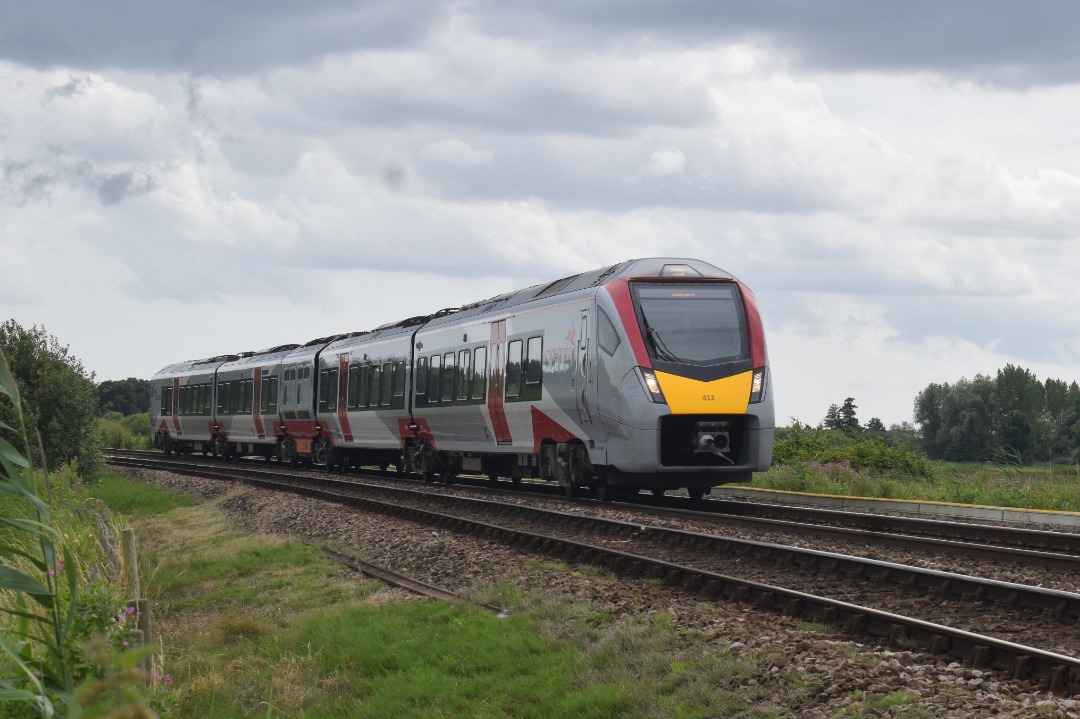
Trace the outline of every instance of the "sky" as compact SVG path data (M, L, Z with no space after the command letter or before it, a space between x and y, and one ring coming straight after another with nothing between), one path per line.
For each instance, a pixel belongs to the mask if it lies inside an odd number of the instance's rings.
M1069 1L911 0L901 3L774 0L544 0L349 0L207 2L0 0L0 319L46 328L100 381L150 376L169 363L361 330L638 257L693 257L727 269L754 290L764 319L778 424L821 422L830 406L854 397L860 421L911 422L914 397L930 383L990 375L1011 362L1045 378L1080 381L1080 5Z

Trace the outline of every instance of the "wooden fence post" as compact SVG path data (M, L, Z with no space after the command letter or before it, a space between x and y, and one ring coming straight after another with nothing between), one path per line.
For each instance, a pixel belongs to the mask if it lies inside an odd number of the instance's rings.
M130 528L126 528L122 530L122 548L126 579L133 599L137 600L141 598L141 590L139 572L138 568L134 530Z

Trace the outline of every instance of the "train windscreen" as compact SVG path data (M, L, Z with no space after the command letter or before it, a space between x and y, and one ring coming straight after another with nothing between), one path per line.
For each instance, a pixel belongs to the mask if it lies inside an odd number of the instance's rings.
M725 363L746 359L749 355L744 310L737 287L731 284L653 284L635 283L634 291L643 325L643 333L654 357L667 362L706 365Z

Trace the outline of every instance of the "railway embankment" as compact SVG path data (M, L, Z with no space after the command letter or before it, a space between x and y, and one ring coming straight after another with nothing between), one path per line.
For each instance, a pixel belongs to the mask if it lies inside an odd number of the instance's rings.
M159 608L155 616L180 700L178 716L195 716L211 702L225 716L275 709L300 717L351 700L351 716L388 716L388 696L405 696L410 703L396 716L428 716L435 706L446 716L474 716L477 701L498 709L491 716L671 716L677 706L686 717L732 714L821 717L851 715L928 716L1080 716L1076 700L1051 696L1022 681L914 651L857 642L834 628L730 603L713 603L646 577L621 578L596 567L564 563L471 536L297 496L158 471L126 469L129 479L198 497L198 508L153 515L140 530L154 549L142 553ZM509 612L504 619L464 604L419 600L335 565L316 548L326 544ZM485 653L484 626L502 636L512 628L519 632L509 655ZM354 634L358 625L384 626L383 634ZM552 676L550 687L537 686L537 673ZM571 699L548 699L545 690ZM434 644L435 656L422 648Z

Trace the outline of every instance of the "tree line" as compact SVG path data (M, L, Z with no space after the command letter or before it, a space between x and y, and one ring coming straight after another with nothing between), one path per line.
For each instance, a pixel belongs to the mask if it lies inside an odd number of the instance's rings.
M131 379L94 384L94 373L86 371L81 361L42 327L36 326L26 329L12 319L0 324L0 347L21 395L25 435L9 398L0 395L0 434L36 466L55 470L66 464L72 464L83 479L92 479L101 468L102 417L114 422L130 421L129 433L148 433L149 380Z
M1077 463L1080 459L1080 384L1056 379L1039 380L1028 369L1008 364L993 377L978 374L972 379L963 378L953 383L931 383L917 395L914 405L914 421L919 427L921 446L930 458L951 461L988 461L1006 455L1023 463L1040 462Z

